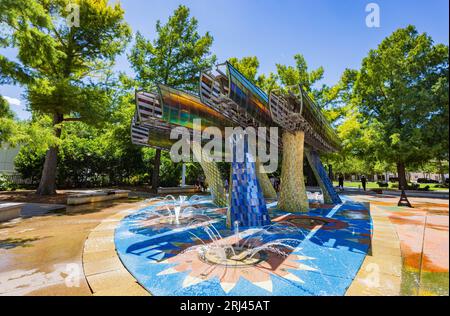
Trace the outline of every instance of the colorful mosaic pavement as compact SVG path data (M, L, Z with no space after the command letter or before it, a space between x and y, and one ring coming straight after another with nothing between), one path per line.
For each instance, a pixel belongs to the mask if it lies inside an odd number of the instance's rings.
M277 229L272 231L273 226L267 228L268 233L262 233L260 229L250 229L241 231L236 242L236 235L226 228L226 209L217 209L208 198L189 204L191 215L187 229L188 220L183 218L178 225L171 220L157 214L163 214L166 202L160 202L131 214L122 220L115 233L115 245L120 258L124 265L137 281L153 295L204 296L231 295L263 296L272 295L344 295L359 269L367 253L370 244L371 222L369 211L362 205L345 199L344 203L339 206L311 204L311 209L308 213L292 214L279 211L274 208L275 203L268 204L271 218ZM202 257L195 251L190 251L190 247L211 243L205 228L212 224L222 237L218 243L244 243L249 237L258 236L257 240L262 244L281 239L288 239L296 244L292 249L283 249L285 256L269 251L263 251L241 264L225 264L216 260L214 256Z
M449 259L448 255L449 243L449 227L448 204L428 203L413 203L413 209L382 205L386 203L375 202L374 204L386 211L390 220L394 225L400 240L403 260L402 282L401 295L449 295Z

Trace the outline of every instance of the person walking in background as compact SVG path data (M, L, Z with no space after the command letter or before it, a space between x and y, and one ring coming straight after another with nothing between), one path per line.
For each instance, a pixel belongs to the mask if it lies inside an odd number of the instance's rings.
M344 189L344 178L342 174L340 174L338 178L338 188L342 190Z
M204 176L200 176L200 184L201 190L202 192L206 192L207 187L205 182L205 178Z
M228 193L229 191L229 184L228 179L225 179L224 184L225 191Z
M276 178L275 180L275 184L274 189L275 187L276 192L279 192L280 188L280 182L281 182L279 178Z
M364 175L361 177L361 181L362 185L364 191L366 191L366 187L367 181L366 177Z
M200 176L198 176L196 181L195 185L198 191L201 191L201 181Z

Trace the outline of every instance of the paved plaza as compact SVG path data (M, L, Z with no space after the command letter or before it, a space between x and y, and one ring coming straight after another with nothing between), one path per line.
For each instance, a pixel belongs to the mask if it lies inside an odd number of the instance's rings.
M0 295L150 295L147 281L139 280L139 274L133 273L134 265L120 257L124 244L114 242L116 228L123 226L123 220L138 211L150 207L153 203L119 201L105 203L77 212L56 211L43 214L39 212L32 217L22 218L0 224ZM359 268L347 283L341 280L342 292L333 294L343 295L448 295L449 235L448 200L424 198L409 198L414 208L397 208L398 197L351 193L349 197L356 202L369 203L373 226L367 253ZM315 262L315 267L319 266L321 262ZM343 274L344 270L333 272ZM308 281L303 274L303 282ZM165 249L166 253L170 253L170 249ZM327 270L324 265L320 270Z

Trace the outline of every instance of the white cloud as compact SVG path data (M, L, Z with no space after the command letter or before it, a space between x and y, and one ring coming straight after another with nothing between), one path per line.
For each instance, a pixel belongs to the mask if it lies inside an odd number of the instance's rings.
M4 99L12 106L21 106L21 101L19 99L13 98L7 96L3 96Z

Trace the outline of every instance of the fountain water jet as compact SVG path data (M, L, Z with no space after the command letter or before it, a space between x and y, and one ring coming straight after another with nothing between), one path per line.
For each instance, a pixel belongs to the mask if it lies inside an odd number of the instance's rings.
M201 245L196 245L185 250L184 252L188 252L197 251L199 256L202 261L215 265L238 266L245 266L258 264L267 257L267 251L286 258L296 247L291 244L299 244L301 240L289 238L278 239L266 242L261 241L259 237L261 233L257 230L256 237L254 236L255 230L248 230L241 233L239 229L239 221L234 221L234 234L228 237L222 237L212 223L203 228L210 241L209 244L198 236L191 233L195 238L201 241Z

